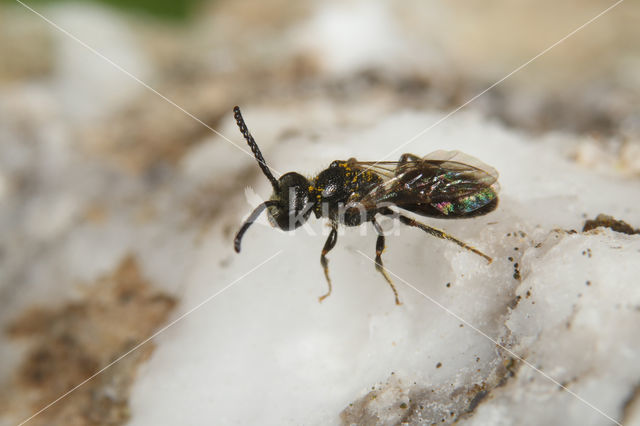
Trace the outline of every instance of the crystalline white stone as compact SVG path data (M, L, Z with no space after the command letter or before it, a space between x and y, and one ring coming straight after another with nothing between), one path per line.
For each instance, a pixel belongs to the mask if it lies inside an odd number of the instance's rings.
M364 412L377 416L379 424L396 423L406 411L401 402L424 404L422 416L410 420L431 422L444 412L450 422L469 409L470 399L479 394L474 411L460 419L465 424L552 424L608 424L608 418L515 358L517 354L607 415L621 421L624 404L639 378L637 326L640 313L640 287L636 285L640 264L640 238L607 230L572 234L563 230L580 230L585 218L604 212L634 224L640 223L640 209L631 194L640 192L640 183L599 175L579 167L557 153L562 134L535 140L466 114L458 114L399 152L423 154L436 149L460 149L495 167L501 174L501 203L496 213L470 220L426 220L494 256L492 264L449 243L406 228L389 237L383 258L397 285L403 305L394 306L392 292L365 256L373 256L375 237L371 229L364 238L356 228L345 231L329 256L334 293L321 304L316 300L326 289L318 258L327 233L323 224L311 222L312 236L305 232L289 234L258 225L246 234L241 255L232 254L231 241L213 228L193 262L187 281L181 311L187 311L281 250L279 254L159 336L157 350L134 386L132 400L133 424L199 423L207 418L218 423L305 424L338 423L341 411L365 404ZM331 162L336 151L365 160L378 159L441 117L434 114L402 112L377 121L368 128L338 131L320 145L297 140L297 145L274 146L267 157L298 171L319 170ZM236 227L250 205L233 214ZM259 135L260 115L249 124ZM483 386L491 397L481 398ZM514 353L496 347L496 341Z

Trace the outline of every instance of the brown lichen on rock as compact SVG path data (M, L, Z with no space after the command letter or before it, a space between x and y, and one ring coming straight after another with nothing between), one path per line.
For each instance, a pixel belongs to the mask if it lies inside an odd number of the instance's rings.
M351 403L339 414L342 425L419 424L456 424L459 420L471 417L478 406L490 397L493 390L504 385L517 374L520 364L504 354L492 362L493 366L483 378L479 376L477 381L460 386L452 387L445 385L438 387L427 387L416 384L402 383L399 379L390 377L386 383L373 387L371 391L361 398Z
M627 234L631 235L636 234L640 234L640 229L635 229L630 225L625 222L604 214L599 214L595 219L591 220L592 219L586 220L582 230L584 232L590 231L599 227L603 227L612 229L613 231Z
M4 403L0 408L0 417L17 421L24 420L84 381L148 337L165 321L176 302L172 297L153 288L152 284L144 278L134 257L126 257L114 272L100 279L85 292L82 298L57 307L35 307L26 311L7 328L10 337L25 341L27 350L11 381L0 391ZM153 349L153 344L146 344L125 357L31 420L30 425L121 425L129 418L129 392L139 364L148 358Z

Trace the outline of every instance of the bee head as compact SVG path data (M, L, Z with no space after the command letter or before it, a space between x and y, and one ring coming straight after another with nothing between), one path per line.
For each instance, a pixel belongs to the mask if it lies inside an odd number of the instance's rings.
M304 176L294 172L290 172L282 176L278 181L278 187L274 189L273 195L270 200L273 204L268 207L268 217L272 225L286 231L293 230L305 223L309 217L312 211L313 204L310 199L309 189L310 183Z
M305 223L312 211L313 203L310 202L309 182L304 176L293 172L285 174L278 179L274 177L266 163L256 142L250 133L245 123L239 108L237 105L234 109L234 117L240 130L252 151L263 173L270 181L274 190L270 200L258 205L244 223L236 235L234 245L236 252L240 252L241 242L244 233L263 211L267 209L269 221L274 226L286 231L293 230Z

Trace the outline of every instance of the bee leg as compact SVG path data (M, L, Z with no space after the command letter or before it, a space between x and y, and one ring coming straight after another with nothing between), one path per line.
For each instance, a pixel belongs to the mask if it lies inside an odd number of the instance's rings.
M324 295L319 297L319 302L321 302L327 297L331 294L332 289L332 285L328 270L328 260L325 255L334 247L337 241L337 225L333 222L330 227L332 228L323 248L320 259L320 262L323 268L325 276L327 281L328 287L328 292Z
M389 209L386 211L381 214L392 216L397 216L401 223L410 226L419 228L431 235L439 238L451 241L463 248L476 254L486 259L490 263L492 262L492 258L471 246L439 229L428 226L406 216L396 213Z
M375 262L376 270L380 272L383 276L390 286L393 292L395 297L395 301L396 305L401 305L401 302L399 300L398 293L392 281L388 275L385 270L382 262L381 255L385 248L385 239L382 228L374 217L371 221L378 235L376 242L376 255Z

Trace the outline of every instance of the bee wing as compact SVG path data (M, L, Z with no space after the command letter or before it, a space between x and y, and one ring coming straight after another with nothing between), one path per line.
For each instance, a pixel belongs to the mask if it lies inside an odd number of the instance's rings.
M429 185L429 199L436 202L457 199L470 195L492 186L497 191L498 172L492 167L471 156L458 151L436 151L422 158L422 164L416 168L424 171L423 175L426 179L425 183ZM412 166L407 166L403 172L411 174Z
M404 205L427 204L433 204L445 201L455 201L479 192L491 186L495 193L498 189L497 181L498 173L495 169L468 155L458 151L444 151L440 150L431 153L424 157L409 161L400 162L370 163L368 167L374 168L379 165L386 169L391 169L393 164L397 165L392 174L387 170L386 179L364 196L361 202L367 206L373 206L382 202L391 202L400 207Z
M382 162L364 161L353 161L352 165L360 169L371 170L375 172L381 176L385 180L386 180L395 176L395 172L397 168L400 163L397 161L386 161Z
M360 161L354 160L353 164L360 167L373 170L387 177L395 177L398 173L398 167L414 167L424 163L438 165L442 168L455 170L460 169L477 169L487 175L492 176L495 183L499 174L494 168L484 163L476 158L457 150L448 151L442 150L437 150L421 158L411 154L403 154L403 157L411 158L403 161Z
M462 166L465 168L470 169L474 168L494 178L494 182L497 181L499 174L494 168L484 163L476 158L462 152L455 150L449 151L439 150L431 153L422 158L423 161L433 163L440 163L442 168L458 168Z

